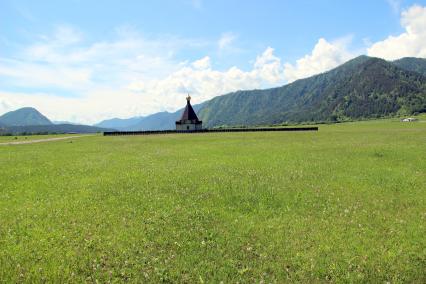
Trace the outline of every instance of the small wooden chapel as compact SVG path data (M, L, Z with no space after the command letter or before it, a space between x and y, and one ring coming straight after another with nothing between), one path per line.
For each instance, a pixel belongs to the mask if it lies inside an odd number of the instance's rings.
M201 130L202 128L202 121L199 120L190 102L191 98L189 95L186 97L187 103L183 113L180 119L181 120L176 121L176 130L183 131L190 131Z

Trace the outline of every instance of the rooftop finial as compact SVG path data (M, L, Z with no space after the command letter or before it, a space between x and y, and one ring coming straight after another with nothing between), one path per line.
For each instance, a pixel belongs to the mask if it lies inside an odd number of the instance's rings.
M187 102L190 102L191 98L191 97L188 92L188 96L186 98Z

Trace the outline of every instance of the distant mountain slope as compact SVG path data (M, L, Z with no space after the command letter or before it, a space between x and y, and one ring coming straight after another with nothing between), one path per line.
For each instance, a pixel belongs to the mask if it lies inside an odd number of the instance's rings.
M56 134L65 133L95 133L107 131L115 131L115 129L102 128L84 125L80 125L66 124L57 125L51 124L53 125L45 125L23 126L13 126L0 128L0 135L9 134L17 135L18 134L37 134L58 133Z
M53 124L49 119L33 108L23 108L9 112L0 117L0 135L9 134L21 134L26 133L26 134L49 133L93 133L107 131L113 131L116 129L108 128L103 128L84 125L68 124Z
M0 123L4 125L11 126L18 126L41 125L52 125L53 123L46 117L34 108L29 107L25 107L14 111L9 112L1 116L0 117Z
M425 76L426 76L426 59L423 58L419 58L407 57L391 62L395 65L405 70L416 72L417 72Z
M113 128L119 130L125 130L129 127L138 124L144 118L142 117L133 117L131 118L125 119L115 118L101 121L101 122L94 125L94 126L108 128Z
M360 56L328 72L305 79L299 80L282 87L264 90L240 91L226 95L220 96L204 103L199 115L204 122L204 126L211 127L222 125L243 125L272 124L284 122L329 121L378 117L399 114L407 114L426 111L426 78L418 73L410 72L382 59Z
M177 111L172 113L166 112L162 112L147 116L142 119L138 124L131 127L131 130L162 130L175 129L175 124L176 120L180 119L181 116L184 109L182 108ZM200 109L203 109L204 103L201 104L197 104L192 106L195 112L199 113ZM182 103L185 105L185 102Z
M426 111L426 59L418 58L404 58L391 62L366 56L360 56L328 72L297 81L281 87L263 90L240 91L216 97L194 107L205 128L226 125L259 125L266 124L329 121L341 121L352 119L372 118L400 114L410 114ZM181 109L173 113L163 112L157 113L141 118L134 118L137 123L133 124L122 123L120 130L151 130L174 129L176 121L182 113ZM122 122L134 121L130 119Z
M129 127L130 130L154 130L159 129L157 130L171 129L175 128L175 122L177 118L178 114L177 112L173 113L165 112L160 112L152 115L147 116L142 119L137 123Z
M102 121L94 126L100 126L112 128L123 131L151 130L164 130L175 129L175 121L179 119L182 113L183 109L179 109L178 111L172 113L166 112L161 112L152 114L145 117L135 117L128 119L123 119L115 118L108 120ZM194 111L198 112L202 106L202 103L197 105L193 105Z

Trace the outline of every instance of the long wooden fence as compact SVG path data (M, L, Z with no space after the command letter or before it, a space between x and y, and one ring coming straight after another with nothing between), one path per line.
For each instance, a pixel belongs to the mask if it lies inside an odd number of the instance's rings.
M145 135L168 134L189 134L206 133L229 132L259 132L282 131L318 131L318 127L277 127L275 128L239 128L217 129L206 129L189 131L185 130L163 130L141 131L122 131L104 132L103 135L106 136L111 136L134 135Z

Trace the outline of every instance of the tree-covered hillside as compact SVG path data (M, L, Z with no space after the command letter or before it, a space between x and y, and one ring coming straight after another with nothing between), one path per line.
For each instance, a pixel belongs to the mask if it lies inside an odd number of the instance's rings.
M305 79L300 80L282 87L264 90L240 91L226 95L217 97L205 103L199 113L200 117L204 122L204 126L211 127L222 125L246 125L273 124L287 122L297 122L340 121L350 119L358 119L379 117L400 114L409 114L426 111L426 78L419 73L408 71L382 59L360 56L328 72Z
M393 61L392 63L401 68L410 71L416 72L426 76L426 59L422 58L407 57L397 60Z

